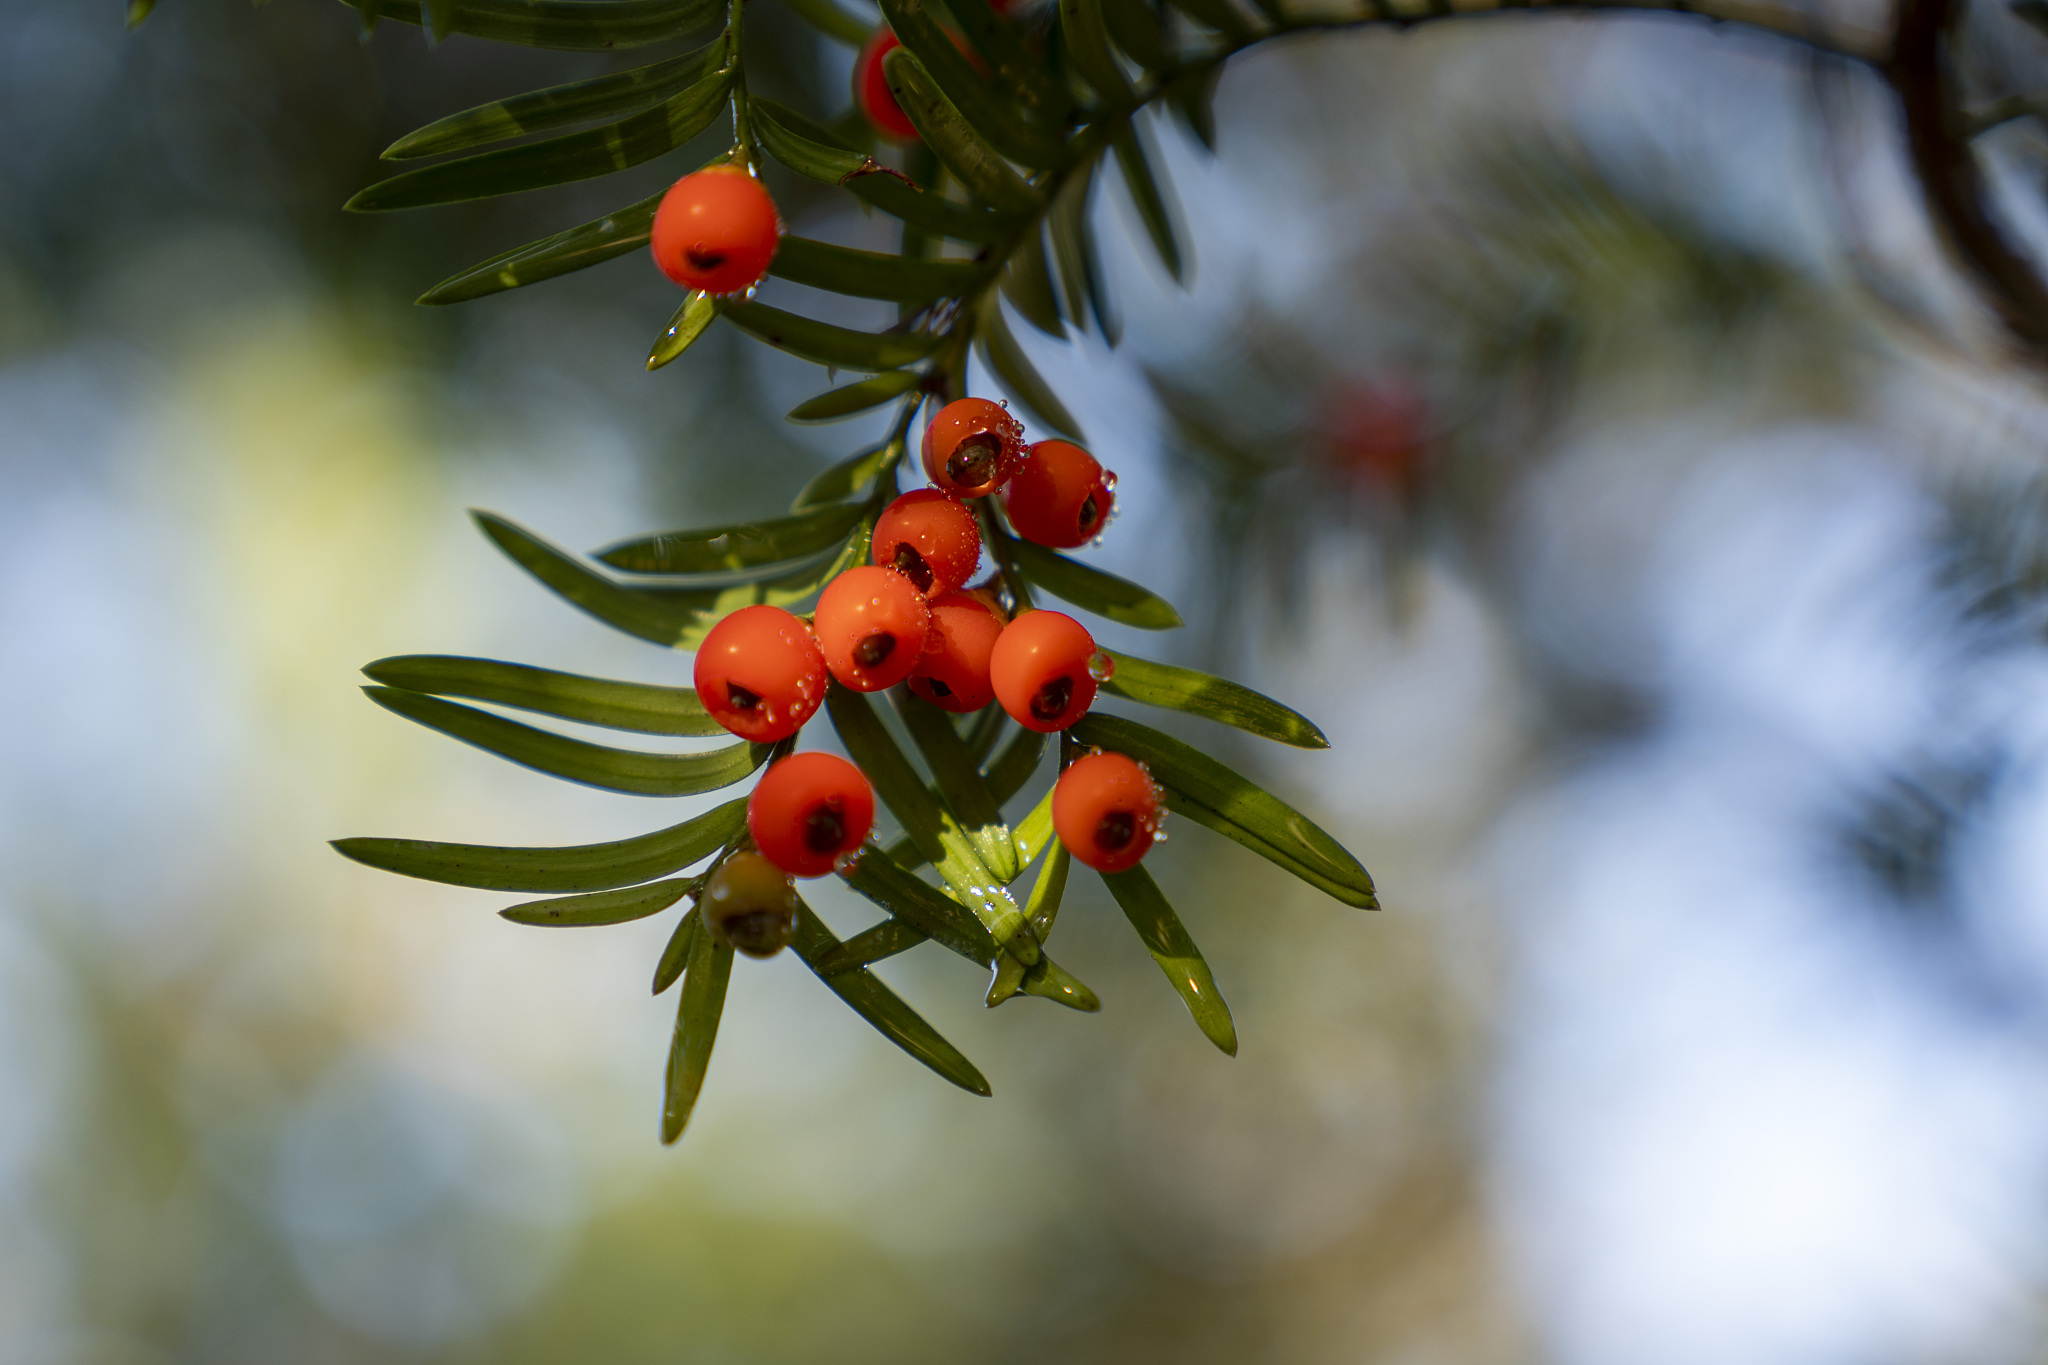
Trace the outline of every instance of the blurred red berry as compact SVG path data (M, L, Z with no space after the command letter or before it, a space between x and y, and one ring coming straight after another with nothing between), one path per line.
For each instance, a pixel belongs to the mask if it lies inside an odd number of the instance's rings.
M710 715L731 733L755 742L771 742L795 734L817 710L826 695L827 670L823 656L805 623L781 608L765 604L746 607L727 616L711 629L695 654L694 681L700 700Z
M764 857L785 872L797 877L818 877L833 871L835 860L860 848L872 826L875 800L868 780L855 765L837 756L816 751L790 755L768 767L749 800L746 819L750 835Z
M948 711L963 713L979 710L995 699L990 679L990 657L1004 628L1001 616L978 596L965 592L951 592L931 601L932 627L927 650L906 682L911 691Z
M1043 732L1066 729L1080 719L1092 705L1098 685L1090 667L1097 648L1089 632L1071 617L1053 611L1032 611L1009 623L997 640L990 659L990 678L997 698L1013 720L1027 728Z
M1052 807L1054 827L1061 843L1076 859L1100 872L1121 872L1140 863L1154 842L1162 814L1159 790L1144 767L1124 754L1101 752L1080 757L1061 774L1054 789Z
M1099 534L1113 508L1113 479L1088 452L1066 441L1048 439L1029 446L1025 459L1002 491L1003 506L1017 533L1025 539L1048 547L1071 548L1081 546Z
M1004 407L986 399L965 398L946 405L929 423L922 438L922 463L928 478L940 490L961 498L980 497L995 490L1010 478L1024 458L1023 427Z
M1321 424L1332 462L1359 482L1398 494L1412 490L1421 474L1428 441L1426 405L1415 384L1395 376L1372 382L1356 381L1343 386L1327 401Z
M857 56L854 67L854 97L856 105L881 134L898 141L910 142L920 140L917 130L903 111L890 90L883 72L883 59L890 50L901 45L891 29L882 26L870 37Z
M715 941L732 946L752 957L767 958L777 954L793 939L797 915L797 897L789 876L761 854L742 852L730 856L709 878L696 904L702 925Z
M900 496L879 516L871 541L872 563L900 571L929 598L960 588L972 577L981 552L981 537L972 512L956 499L936 490L920 489Z
M924 595L904 574L872 564L844 571L828 585L818 601L812 628L829 672L841 683L855 691L870 692L886 688L905 678L923 655L931 618Z

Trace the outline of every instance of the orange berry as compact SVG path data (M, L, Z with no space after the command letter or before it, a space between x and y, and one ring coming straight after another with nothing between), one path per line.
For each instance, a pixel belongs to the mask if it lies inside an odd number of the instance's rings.
M714 626L696 652L693 683L708 713L731 733L755 742L771 742L793 735L815 714L826 694L827 671L823 656L805 623L778 607L762 604L737 610Z
M1052 798L1054 828L1062 845L1079 861L1100 872L1120 872L1139 864L1154 843L1161 817L1161 798L1157 787L1144 767L1123 754L1099 752L1078 759L1059 776Z
M826 587L817 605L812 628L830 673L844 685L860 692L878 691L905 679L922 656L931 618L924 595L904 574L872 564L844 571Z
M790 877L761 854L743 852L732 855L711 875L696 903L701 923L713 939L756 958L769 958L780 952L794 937L798 901Z
M1067 729L1087 713L1095 697L1098 683L1089 669L1096 647L1089 632L1071 617L1052 611L1031 611L1007 625L997 640L990 659L990 677L997 699L1013 720L1027 728L1047 733Z
M854 99L857 106L881 134L902 142L918 142L921 138L889 88L883 70L883 59L890 50L901 45L891 29L882 26L869 38L857 57L854 66Z
M967 398L947 404L929 423L922 438L921 455L926 475L939 490L961 498L979 497L993 491L1009 479L1024 458L1023 427L1004 407L987 399Z
M1113 508L1113 475L1105 475L1100 464L1084 449L1063 440L1047 440L1029 446L1026 458L1003 489L1003 506L1017 533L1025 539L1043 545L1070 549L1083 545L1100 532Z
M930 601L932 627L927 650L906 682L910 690L943 709L958 713L978 711L995 698L990 679L990 657L1004 628L1000 616L976 595L955 591Z
M959 501L936 490L922 489L899 496L879 517L871 540L872 563L900 571L929 598L958 589L972 577L981 552L981 537L972 512Z
M873 825L874 799L870 783L857 767L843 758L820 752L806 752L785 757L768 768L749 799L747 814L748 831L764 858L794 877L818 877L833 871L835 860L860 848Z
M766 273L777 246L780 224L773 201L759 182L742 166L723 164L684 176L670 188L657 210L652 231L652 255L663 273L679 285L717 295L739 293L755 285Z

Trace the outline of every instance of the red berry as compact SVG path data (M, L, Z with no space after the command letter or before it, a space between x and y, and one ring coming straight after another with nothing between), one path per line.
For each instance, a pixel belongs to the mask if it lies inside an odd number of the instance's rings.
M843 758L820 752L805 752L785 758L768 767L748 801L747 818L749 832L763 856L785 872L798 877L819 877L832 871L836 859L860 848L873 825L874 799L870 783L857 767Z
M901 572L929 598L960 588L972 576L980 556L981 538L972 512L960 502L936 490L924 489L901 495L879 516L871 541L871 562Z
M777 954L793 939L797 916L797 898L789 876L758 853L739 852L726 859L710 877L696 903L702 924L714 940L732 946L752 957L767 958Z
M917 130L904 113L888 86L883 70L883 60L889 51L901 45L891 29L884 27L877 30L861 49L854 66L854 102L880 133L895 140L909 142L920 140Z
M1413 490L1424 475L1429 441L1427 405L1418 387L1398 374L1375 381L1357 381L1338 390L1326 403L1321 425L1334 463L1361 483L1400 497Z
M990 677L997 698L1011 718L1024 727L1045 733L1070 727L1088 711L1096 695L1097 681L1089 669L1096 647L1088 631L1069 616L1052 611L1032 611L1011 622L996 641L990 660Z
M780 226L774 203L760 183L742 166L724 165L696 172L679 179L664 196L652 228L652 255L663 273L679 285L717 295L737 293L752 287L765 275L777 245Z
M924 595L903 573L873 565L848 569L833 580L819 597L812 628L829 670L843 685L860 692L878 691L905 679L922 656L931 618Z
M1100 533L1113 506L1112 475L1106 475L1097 461L1082 448L1061 440L1046 440L1028 447L1027 457L1003 490L1003 506L1018 534L1028 541L1064 549L1081 546Z
M977 596L957 591L931 600L932 629L927 651L906 683L911 691L946 710L961 713L979 710L995 698L990 679L990 658L1003 628L1002 618Z
M938 489L958 497L969 498L989 494L1009 479L1024 458L1023 427L1003 406L985 399L967 398L945 405L928 425L922 439L922 461L927 476Z
M1103 873L1124 871L1140 862L1154 843L1161 817L1160 792L1143 766L1125 755L1100 751L1078 759L1061 774L1053 791L1052 808L1054 827L1062 845L1080 862Z
M804 622L780 608L765 604L746 607L727 616L713 627L695 653L694 682L701 702L716 721L733 734L757 742L769 742L791 736L809 720L825 698L827 676L825 660Z

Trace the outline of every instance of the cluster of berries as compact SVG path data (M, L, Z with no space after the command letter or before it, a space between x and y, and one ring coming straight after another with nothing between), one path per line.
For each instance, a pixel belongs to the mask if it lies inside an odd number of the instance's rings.
M810 622L771 604L743 608L714 625L695 654L694 683L703 706L727 731L760 744L790 738L817 713L831 680L860 693L901 685L946 711L965 714L997 703L1015 723L1043 734L1066 730L1086 715L1112 666L1083 625L1059 611L1034 610L1011 619L991 586L967 586L981 557L982 537L967 499L998 493L1017 533L1037 543L1069 547L1093 537L1112 509L1114 477L1083 449L1061 440L1025 445L1022 426L1000 404L966 398L942 408L924 433L922 463L934 486L901 495L880 514L871 537L871 564L840 573L823 591ZM709 882L700 906L707 929L746 952L774 952L786 943L796 913L787 877L819 877L847 865L870 834L876 803L868 780L854 764L830 754L806 751L772 763L749 800L746 822L759 857L728 859ZM1097 752L1069 764L1057 782L1052 807L1055 832L1073 857L1103 872L1123 871L1141 861L1155 840L1162 815L1161 796L1145 768L1125 755Z

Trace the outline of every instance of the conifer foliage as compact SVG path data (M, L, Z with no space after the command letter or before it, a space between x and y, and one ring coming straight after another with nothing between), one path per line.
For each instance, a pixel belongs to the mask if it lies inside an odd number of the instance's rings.
M894 404L889 432L799 489L785 518L644 536L580 557L494 515L480 527L513 560L572 604L630 635L697 654L694 689L589 678L485 659L417 655L369 664L372 700L410 719L539 771L604 789L661 797L714 792L763 772L752 793L668 829L606 845L503 849L381 837L339 840L340 852L378 868L456 885L546 895L501 912L516 923L612 925L686 906L653 975L657 993L681 984L661 1133L672 1142L686 1126L713 1049L735 953L772 954L786 945L845 1003L906 1052L954 1084L987 1095L982 1072L868 969L930 939L986 969L988 1005L1027 995L1093 1011L1098 998L1046 952L1074 857L1102 876L1206 1037L1234 1053L1236 1029L1201 952L1141 862L1169 811L1225 836L1350 906L1374 907L1372 879L1350 853L1299 812L1200 750L1096 705L1103 698L1184 712L1298 747L1326 747L1317 727L1280 703L1217 677L1099 649L1083 623L1050 604L1155 631L1182 624L1162 597L1066 554L1108 526L1115 480L1016 340L1004 308L1055 337L1092 325L1114 342L1118 326L1089 216L1100 173L1115 164L1169 273L1183 275L1187 255L1138 111L1161 102L1209 141L1208 103L1221 61L1252 29L1224 0L1163 12L1147 0L1081 0L1018 18L983 0L887 0L881 29L826 0L792 4L826 36L873 53L863 105L831 128L747 91L741 5L711 0L353 0L365 24L393 20L510 43L576 51L700 43L647 65L454 113L398 140L388 159L442 158L369 185L347 207L364 212L432 207L601 176L669 153L728 118L734 145L660 194L480 263L429 289L423 304L473 300L643 250L687 293L650 351L650 370L675 362L716 321L819 365L866 375L797 406L791 420L820 423ZM898 253L862 251L783 232L757 174L764 157L847 192L902 224ZM899 307L899 324L878 333L838 326L754 301L763 274ZM681 756L590 744L468 704L473 702L642 734L735 737L735 743ZM797 894L797 878L838 876L885 915L842 943ZM1052 749L1065 770L1014 828L1002 818ZM966 391L970 351L999 379L1017 410ZM793 750L822 719L854 762ZM869 833L878 806L902 832L886 847Z
M386 22L569 53L654 48L668 55L612 74L525 93L444 117L397 140L385 158L419 164L367 186L346 207L359 213L429 208L605 176L665 156L729 121L731 147L660 193L480 262L428 289L422 304L461 303L648 251L650 288L687 290L648 354L649 370L675 362L716 322L817 365L864 375L797 405L791 421L822 423L894 405L886 436L816 476L777 519L648 535L579 556L488 512L479 527L513 561L571 604L631 636L697 654L694 689L607 680L476 658L412 655L368 664L370 699L399 715L532 769L602 789L655 797L709 794L762 774L753 791L668 828L606 844L534 849L356 837L335 846L360 863L442 883L538 896L501 912L521 925L608 926L686 907L653 972L656 994L681 985L660 1133L671 1142L684 1130L709 1065L735 958L793 951L830 991L909 1055L963 1089L989 1094L983 1074L869 969L929 939L985 969L990 1007L1024 994L1089 1012L1098 998L1047 953L1074 861L1100 876L1206 1037L1234 1054L1236 1029L1202 954L1146 867L1169 812L1238 844L1347 906L1374 908L1373 881L1354 857L1306 817L1215 758L1122 712L1162 707L1300 748L1326 748L1322 732L1287 706L1224 679L1099 648L1083 622L1052 605L1148 631L1182 624L1165 599L1067 554L1107 528L1116 480L1012 333L1010 315L1056 338L1093 328L1114 346L1120 325L1089 207L1113 165L1167 274L1184 279L1189 256L1143 113L1161 109L1213 150L1212 96L1226 60L1265 38L1319 28L1451 18L1452 6L1349 0L1299 10L1282 0L880 0L881 25L827 0L781 0L826 38L858 51L851 109L829 126L748 91L743 0L349 0L366 28ZM901 225L897 252L859 250L788 233L757 174L766 160L840 190ZM756 302L763 275L899 307L897 324L871 333ZM683 755L589 743L470 703L649 736L731 737L733 742ZM797 879L837 875L884 917L842 943L797 893ZM1926 83L1938 119L1957 99L1948 67L1901 48L1887 66L1911 121ZM1906 0L1897 36L1940 48L1960 22L1951 0ZM1880 60L1797 13L1777 24L1748 4L1735 17L1849 57ZM1052 751L1061 773L1014 826L1002 816ZM979 357L1005 394L969 394L969 354ZM827 724L852 763L797 746ZM884 814L900 832L890 842L872 831Z

